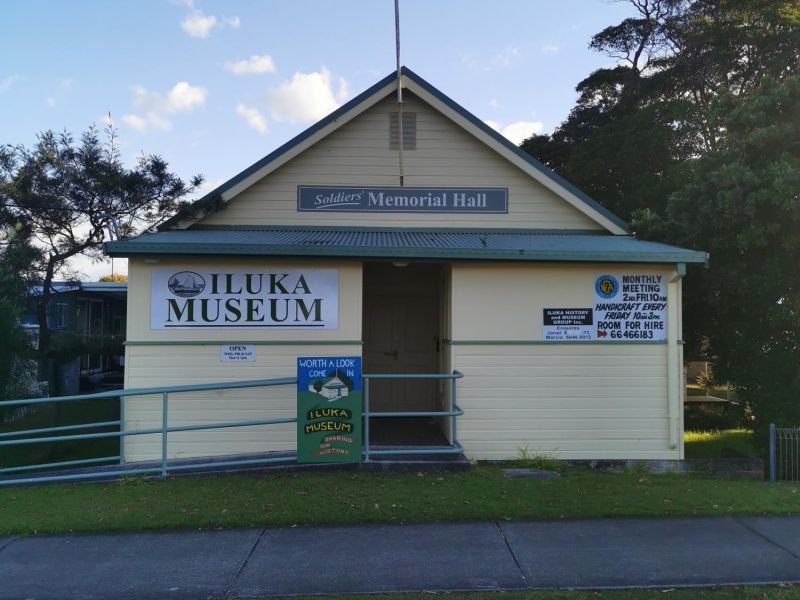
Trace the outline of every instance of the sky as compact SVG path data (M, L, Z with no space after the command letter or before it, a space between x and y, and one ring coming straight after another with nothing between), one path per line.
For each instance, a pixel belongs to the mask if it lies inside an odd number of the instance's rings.
M204 174L203 194L232 177L395 69L394 0L69 0L0 0L0 144L34 144L38 131L65 129L77 135L93 123L103 128L109 115L119 135L123 161L131 167L142 152L161 155L181 178ZM591 35L632 15L627 3L597 0L400 0L401 62L470 111L517 143L535 132L551 132L567 115L576 100L575 85L595 69L612 64L610 58L587 49ZM110 262L95 264L81 259L73 265L87 281L111 272ZM126 273L125 260L115 260L114 272Z

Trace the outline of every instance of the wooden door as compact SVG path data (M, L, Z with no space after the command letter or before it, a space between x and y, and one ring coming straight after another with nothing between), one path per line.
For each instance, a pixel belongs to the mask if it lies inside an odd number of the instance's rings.
M433 265L398 267L388 264L379 263L365 266L364 297L364 373L414 374L438 372L440 343L439 334L439 268ZM435 380L390 379L386 380L372 380L370 386L370 408L377 411L436 411L438 386Z

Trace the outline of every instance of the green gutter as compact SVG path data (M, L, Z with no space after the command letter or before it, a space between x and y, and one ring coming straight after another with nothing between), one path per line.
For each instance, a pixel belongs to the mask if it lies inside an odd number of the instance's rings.
M453 259L531 261L613 262L654 263L706 263L707 253L694 251L676 252L615 252L543 250L504 250L480 249L368 247L327 246L323 248L291 245L241 244L211 244L189 243L184 244L164 243L141 243L134 241L117 241L107 247L107 255L113 257L127 257L141 255L220 255L233 256L338 257L361 258L383 257L388 258L428 258Z

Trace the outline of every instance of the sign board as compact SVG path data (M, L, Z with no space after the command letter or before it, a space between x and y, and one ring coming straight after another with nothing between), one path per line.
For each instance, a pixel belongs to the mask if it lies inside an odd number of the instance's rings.
M203 269L187 270L158 268L151 271L151 329L188 328L247 328L338 329L338 271L334 269L285 269L271 270L221 269L217 270Z
M393 213L459 213L504 214L508 212L508 188L458 188L426 187L344 187L298 186L297 208L299 212L370 212Z
M341 462L360 462L362 441L361 357L297 357L297 460L302 463Z
M255 345L248 344L246 345L240 344L238 345L235 344L231 345L221 345L219 351L220 362L255 362L256 358L256 350Z
M595 338L595 330L593 322L593 309L589 308L543 308L543 335L545 340L591 340Z
M667 339L666 315L667 311L666 280L664 275L648 274L629 274L623 275L603 274L595 277L591 294L593 299L592 306L584 308L543 308L542 335L544 340L573 341L639 341L662 341Z
M624 340L667 340L666 318L667 302L665 275L647 274L618 275L605 274L596 277L594 287L594 311L597 339Z

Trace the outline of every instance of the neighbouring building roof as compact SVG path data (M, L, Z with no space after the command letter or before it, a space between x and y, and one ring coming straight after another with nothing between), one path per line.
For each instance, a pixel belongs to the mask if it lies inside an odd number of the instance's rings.
M376 258L606 262L661 263L706 263L708 254L659 243L638 240L634 237L577 231L555 230L510 230L416 229L317 227L277 227L208 226L181 230L169 230L106 244L109 256L174 255L250 255L296 257L316 256Z

